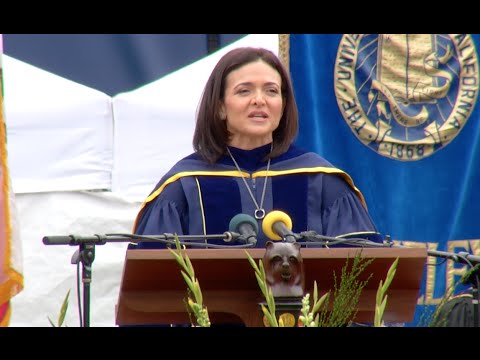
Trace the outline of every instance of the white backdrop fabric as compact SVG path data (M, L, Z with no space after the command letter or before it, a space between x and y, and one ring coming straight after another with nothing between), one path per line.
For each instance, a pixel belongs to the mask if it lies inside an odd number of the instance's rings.
M278 53L278 34L262 35L256 34L247 36L209 56L134 91L117 95L113 98L95 90L59 77L4 55L5 116L7 125L9 168L15 193L23 256L24 290L13 298L10 327L50 327L47 316L56 322L64 296L70 291L66 325L72 327L80 326L77 297L77 278L82 275L71 261L77 247L66 245L44 245L41 239L45 236L73 234L83 236L113 233L131 233L134 220L142 202L163 174L180 158L192 152L191 144L196 109L206 80L220 56L232 48L242 46L262 46ZM90 326L105 327L115 326L115 312L127 243L110 243L96 246L90 293Z

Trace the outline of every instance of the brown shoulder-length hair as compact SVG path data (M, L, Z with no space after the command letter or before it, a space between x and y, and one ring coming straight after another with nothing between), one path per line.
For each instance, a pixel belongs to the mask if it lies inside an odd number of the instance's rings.
M247 64L260 60L268 64L281 75L281 89L284 105L284 111L278 127L273 133L273 149L269 157L277 157L287 150L296 137L298 129L298 111L295 99L291 80L288 72L279 59L272 51L262 48L243 47L233 49L221 58L213 70L205 86L197 111L195 132L193 138L193 148L206 161L213 164L225 153L229 140L230 135L227 129L226 121L220 117L220 110L224 100L226 77L233 71Z

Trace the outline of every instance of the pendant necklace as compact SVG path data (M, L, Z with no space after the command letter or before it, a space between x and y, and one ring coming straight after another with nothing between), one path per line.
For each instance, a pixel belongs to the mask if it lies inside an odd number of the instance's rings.
M269 158L267 165L264 184L260 202L260 205L258 204L254 195L244 176L242 174L242 179L248 191L248 192L256 207L254 215L257 220L263 219L265 216L265 209L263 208L263 204L266 191L266 186L267 184L269 167L270 167L271 158ZM241 169L233 156L229 148L227 146L227 150L230 156L238 171L242 173Z

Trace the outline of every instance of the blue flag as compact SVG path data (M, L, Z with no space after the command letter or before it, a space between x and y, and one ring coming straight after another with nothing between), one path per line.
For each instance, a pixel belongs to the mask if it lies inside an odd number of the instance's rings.
M297 144L320 154L338 167L348 172L365 197L370 212L381 233L407 246L426 246L430 249L457 253L464 251L480 256L480 108L476 106L479 88L479 62L476 48L480 43L479 34L292 34L289 37L289 64L300 114L300 130ZM428 257L424 277L412 326L420 326L426 309L437 305L453 285L468 290L469 284L462 284L462 275L468 270L467 265L439 258Z

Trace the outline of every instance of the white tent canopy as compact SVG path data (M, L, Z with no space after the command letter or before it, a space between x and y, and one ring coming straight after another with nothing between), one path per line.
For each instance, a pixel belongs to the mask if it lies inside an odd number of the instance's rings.
M82 190L87 189L111 189L111 171L113 160L113 119L111 107L111 98L105 94L48 72L3 54L5 115L7 127L9 166L13 189L17 193Z

